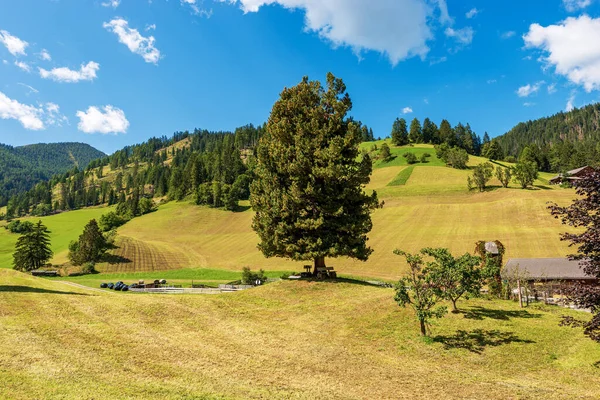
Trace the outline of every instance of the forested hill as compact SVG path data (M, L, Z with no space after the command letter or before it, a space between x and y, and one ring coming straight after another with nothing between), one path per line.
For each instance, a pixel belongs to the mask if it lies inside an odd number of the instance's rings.
M520 123L503 135L496 138L499 142L506 155L518 156L525 147L532 144L543 150L548 150L557 144L568 143L569 151L573 150L589 152L600 142L600 102L567 112L560 112L552 116ZM579 158L589 158L583 155ZM578 162L585 162L583 159Z
M53 143L49 144L38 144L16 147L0 144L0 206L5 205L10 197L30 189L37 183L49 179L56 174L62 174L76 167L85 168L91 161L106 156L102 152L85 143Z

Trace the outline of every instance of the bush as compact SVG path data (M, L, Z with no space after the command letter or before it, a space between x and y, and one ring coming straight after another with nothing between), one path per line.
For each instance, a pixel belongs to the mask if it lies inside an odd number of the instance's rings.
M430 155L429 153L423 153L420 157L419 161L422 163L428 163L427 158L431 156Z
M111 230L119 227L123 225L130 220L125 217L120 215L113 211L104 214L99 218L99 222L98 224L102 232L107 232ZM141 205L141 200L140 203Z
M515 157L511 155L508 156L503 160L509 163L516 163L517 161L516 157Z
M12 233L14 233L21 234L30 232L33 230L34 224L28 221L21 222L20 220L14 220L4 227Z
M243 269L241 282L245 285L254 285L257 280L261 280L259 281L264 282L268 279L267 278L261 268L258 273L253 273L249 267L244 267Z
M94 274L98 272L95 269L95 263L93 262L87 262L89 263L85 263L81 270L82 274Z
M155 209L154 204L154 203L151 199L144 197L139 200L139 211L141 215L147 214Z
M407 152L403 154L403 157L406 158L408 164L414 164L418 162L417 158L415 154L411 152Z
M390 160L392 156L389 146L388 147L387 143L383 143L381 146L380 152L379 154L379 158L386 162Z

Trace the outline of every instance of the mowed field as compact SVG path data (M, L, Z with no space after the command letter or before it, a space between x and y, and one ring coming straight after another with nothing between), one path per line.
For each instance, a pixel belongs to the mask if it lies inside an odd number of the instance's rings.
M501 240L507 248L506 257L563 257L571 252L567 245L559 240L559 234L567 229L549 214L547 207L549 200L567 205L575 196L574 190L551 186L546 183L551 174L542 174L532 189L523 190L513 183L507 189L493 178L487 192L467 191L466 180L471 171L451 169L440 165L431 146L415 147L391 148L398 157L388 164L377 161L367 190L375 190L386 205L373 213L373 229L369 236L369 245L375 250L368 262L361 262L343 258L327 261L342 274L395 280L407 269L402 259L392 254L396 247L413 253L424 247L447 247L456 253L472 252L477 240ZM303 263L276 258L266 259L257 249L258 238L251 228L252 212L245 202L240 213L195 206L190 202L171 202L160 206L156 212L134 219L119 229L118 246L111 262L98 265L97 270L107 273L118 273L173 270L183 268L208 268L240 271L243 266L274 271L301 271ZM68 242L77 238L86 222L92 218L98 218L107 209L88 209L42 218L53 232L54 263L65 263ZM10 267L12 249L17 236L0 229L0 265ZM431 154L430 162L407 166L401 154L407 151ZM477 165L488 160L470 156L469 166Z
M398 307L393 300L393 290L355 284L281 281L243 292L213 296L191 295L150 295L92 290L0 269L0 399L132 399L267 399L426 399L597 399L600 392L600 375L594 363L600 362L600 348L578 330L557 326L561 314L582 316L578 312L550 307L531 307L522 311L514 302L477 300L461 301L462 313L447 315L434 326L430 341L421 339L412 311Z

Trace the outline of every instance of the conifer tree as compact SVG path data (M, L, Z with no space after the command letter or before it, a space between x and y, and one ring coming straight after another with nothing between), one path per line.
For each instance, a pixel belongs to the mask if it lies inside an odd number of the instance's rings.
M73 241L69 247L70 252L68 256L71 262L75 265L81 265L88 262L94 262L99 261L108 248L108 244L99 227L95 219L91 219L85 227L77 242Z
M363 189L370 179L373 164L367 153L359 160L359 147L362 137L358 124L345 117L353 106L343 81L328 72L326 89L317 81L309 81L306 76L297 86L284 89L278 101L274 104L267 126L266 132L257 149L256 178L251 187L251 205L256 212L253 222L253 229L258 233L260 240L259 248L266 257L284 257L296 260L313 260L315 268L325 266L325 257L345 256L365 261L373 251L367 245L367 235L372 227L370 212L378 206L377 194L367 195Z
M37 269L46 264L51 258L53 253L50 247L50 243L49 232L46 226L44 226L40 220L30 231L24 233L17 241L15 251L13 255L13 269L20 271L29 271Z
M418 119L414 118L411 123L410 128L409 137L409 141L412 143L419 143L423 142L423 135L421 125Z
M407 145L409 141L408 138L408 134L406 121L402 118L396 118L393 124L391 135L392 143L397 146Z

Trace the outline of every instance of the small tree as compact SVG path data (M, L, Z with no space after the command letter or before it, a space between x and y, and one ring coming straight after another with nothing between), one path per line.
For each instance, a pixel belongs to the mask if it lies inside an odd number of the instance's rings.
M392 155L389 146L388 147L387 143L383 143L380 148L379 154L379 158L383 160L384 162L388 162L391 159Z
M29 271L37 269L46 264L51 258L53 253L50 247L50 243L49 232L46 226L44 226L41 221L34 225L32 230L24 233L18 238L13 256L13 269L20 271Z
M489 180L492 178L494 169L492 163L487 162L477 165L474 169L472 181L473 183L479 190L481 192L485 191L486 186Z
M537 179L538 175L537 165L533 162L529 161L524 161L516 164L516 165L512 170L513 179L515 183L519 183L522 189L524 189L533 184L536 179Z
M490 142L489 146L486 150L486 154L483 155L488 158L491 161L498 160L502 160L504 156L503 150L502 149L498 141L494 140Z
M446 307L442 306L435 306L442 300L430 274L423 266L423 260L420 254L415 255L396 249L393 254L404 256L409 266L410 270L407 276L401 278L395 287L395 300L401 307L412 306L420 325L420 331L422 336L427 336L427 329L433 319L442 317L447 311Z
M403 154L403 157L406 158L408 164L414 164L418 162L417 159L417 158L414 153L411 152L407 152Z
M69 244L69 260L75 265L81 265L86 263L99 261L106 251L108 250L109 246L98 225L95 219L92 219L85 227L77 242L74 241Z
M511 169L509 168L505 168L498 166L497 166L495 171L495 175L496 177L501 183L504 188L507 188L512 176L511 173Z
M424 248L420 253L433 257L434 261L427 263L428 271L434 286L437 291L438 296L451 301L453 305L453 313L459 312L455 303L463 296L477 296L482 286L482 278L480 269L478 267L481 262L481 258L467 253L457 258L453 257L449 250L444 248Z
M430 154L428 153L422 153L419 159L420 162L422 163L426 163L429 161L427 160L430 156Z

